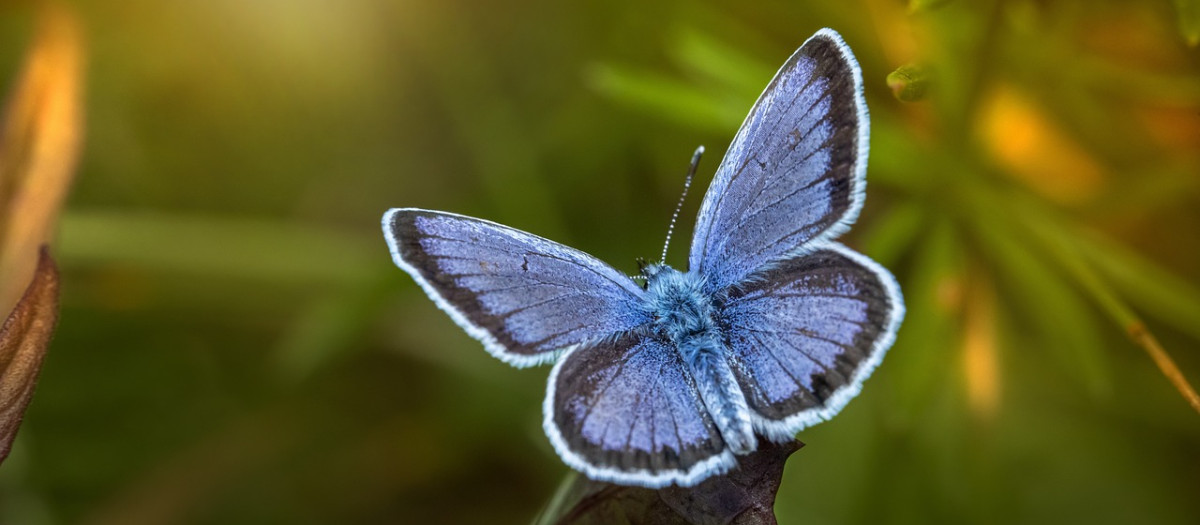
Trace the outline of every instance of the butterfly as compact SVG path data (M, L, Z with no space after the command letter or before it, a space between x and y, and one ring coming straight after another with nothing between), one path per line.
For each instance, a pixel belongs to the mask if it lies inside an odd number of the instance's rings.
M396 265L410 274L435 303L494 356L517 367L554 363L544 402L544 431L565 463L593 479L655 488L670 485L691 486L737 466L737 457L757 450L759 436L777 442L790 441L799 430L833 417L853 398L892 344L905 311L900 289L890 272L868 258L832 240L849 228L863 206L869 127L860 68L845 41L834 30L822 29L806 41L785 63L752 108L723 159L703 201L694 229L686 273L660 263L641 268L642 284L584 252L500 224L451 213L410 208L390 209L382 219L384 234Z

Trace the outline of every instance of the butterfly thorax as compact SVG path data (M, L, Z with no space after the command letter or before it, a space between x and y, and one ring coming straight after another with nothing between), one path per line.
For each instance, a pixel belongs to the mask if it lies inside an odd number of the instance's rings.
M717 337L717 326L714 320L716 312L710 296L704 292L702 278L694 274L680 272L664 265L650 265L644 270L647 280L646 308L654 322L656 330L677 345L682 345L691 339Z
M718 307L704 290L704 279L697 274L680 272L665 265L650 265L642 270L647 279L645 308L653 321L654 329L672 343L679 352L700 389L703 400L730 449L739 454L748 453L756 447L749 419L745 400L725 356L726 350L724 339L716 321Z

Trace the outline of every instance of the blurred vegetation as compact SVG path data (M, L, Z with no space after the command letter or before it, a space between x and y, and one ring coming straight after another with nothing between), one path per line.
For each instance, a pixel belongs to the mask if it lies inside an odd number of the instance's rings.
M895 271L910 310L896 345L859 397L836 419L800 434L807 446L788 461L776 506L781 523L1197 523L1200 519L1200 418L1168 374L1200 381L1200 63L1195 1L1082 0L777 2L737 7L718 2L568 3L529 0L492 4L321 0L180 2L72 2L83 27L88 58L86 147L53 252L62 269L62 313L25 425L0 473L0 523L529 523L567 472L542 435L540 410L546 369L516 371L484 353L391 264L377 222L389 206L420 206L485 217L576 246L633 274L635 256L656 256L692 150L708 146L697 183L703 186L748 108L778 65L812 32L825 25L840 31L861 61L873 123L868 197L863 216L845 240ZM34 8L9 2L0 11L0 70L12 87L33 32ZM923 82L919 96L898 100L892 90L913 79ZM676 244L669 261L681 268L686 250ZM682 216L693 217L701 199L691 198Z

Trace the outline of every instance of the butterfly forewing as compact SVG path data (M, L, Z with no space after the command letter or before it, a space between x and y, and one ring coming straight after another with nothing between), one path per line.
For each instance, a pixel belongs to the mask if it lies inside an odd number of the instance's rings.
M797 430L832 417L853 397L891 344L904 312L899 289L890 273L867 258L839 245L834 244L779 263L754 280L730 289L721 321L727 335L730 360L749 407L755 412L754 423L758 431L776 440L791 439Z
M647 321L639 305L643 291L626 276L585 253L525 232L486 221L442 212L413 209L393 209L384 216L383 225L395 262L417 280L433 300L470 334L481 340L496 357L520 366L552 361L561 350L640 326Z
M732 466L734 460L704 405L694 380L677 350L668 343L654 337L637 333L627 333L569 353L555 367L551 375L545 410L545 428L557 450L569 464L596 479L656 487L673 483L690 485Z
M845 230L855 218L862 203L869 124L861 86L861 72L845 44L834 31L822 30L807 41L783 66L755 104L727 152L704 199L696 225L689 260L690 270L705 274L711 293L738 282L772 260L802 252L806 244L831 239Z

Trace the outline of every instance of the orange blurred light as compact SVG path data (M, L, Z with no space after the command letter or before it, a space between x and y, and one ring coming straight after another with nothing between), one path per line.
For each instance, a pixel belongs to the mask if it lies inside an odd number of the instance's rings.
M1065 204L1081 203L1095 196L1103 183L1104 173L1099 163L1052 121L1026 96L1009 86L1000 86L982 103L980 130L986 149L1007 173L1043 197Z
M66 7L53 3L43 7L37 34L20 79L5 108L0 144L0 312L8 313L28 285L38 261L39 247L50 240L59 211L71 182L82 136L82 86L83 46L80 25L73 12Z
M971 410L979 417L989 419L994 416L1000 402L999 368L997 354L994 294L983 280L975 280L966 303L963 348L963 362L968 401Z

